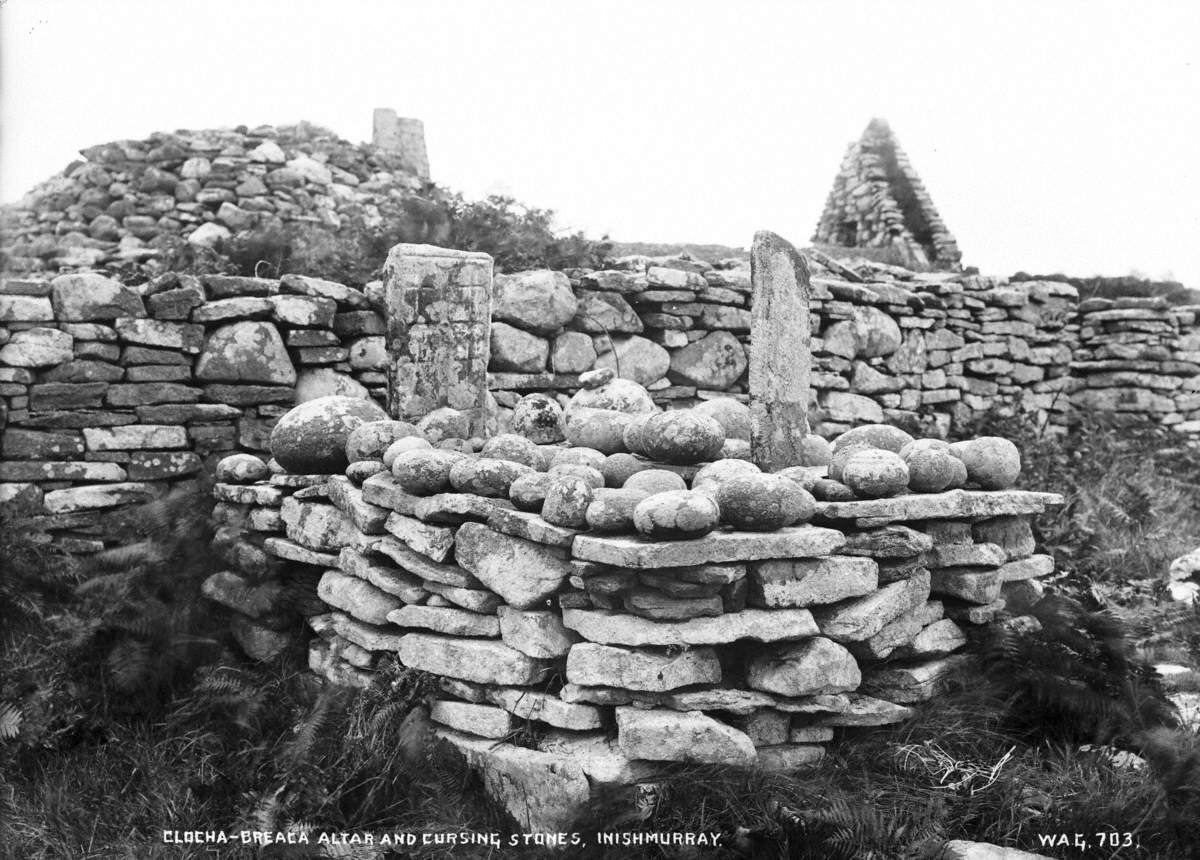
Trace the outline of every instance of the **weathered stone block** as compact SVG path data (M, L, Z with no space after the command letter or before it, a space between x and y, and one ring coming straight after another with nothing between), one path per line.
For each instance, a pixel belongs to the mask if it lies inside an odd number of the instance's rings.
M798 607L835 602L874 591L878 585L878 564L871 559L846 556L832 556L822 559L775 559L751 564L749 578L749 603L754 606L771 608Z
M566 673L569 682L585 686L609 686L632 690L664 691L694 684L719 683L721 679L721 668L715 651L710 648L695 648L674 655L648 651L626 649L591 643L578 643L573 646L567 657Z

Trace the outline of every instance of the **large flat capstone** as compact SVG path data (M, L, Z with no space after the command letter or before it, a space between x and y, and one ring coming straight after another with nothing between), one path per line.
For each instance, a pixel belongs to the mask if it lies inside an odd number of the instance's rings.
M609 537L586 535L576 536L571 551L575 558L629 568L651 568L674 567L780 558L798 558L827 556L845 543L845 537L836 530L806 525L801 525L764 533L733 531L718 531L693 540L667 541L628 536Z

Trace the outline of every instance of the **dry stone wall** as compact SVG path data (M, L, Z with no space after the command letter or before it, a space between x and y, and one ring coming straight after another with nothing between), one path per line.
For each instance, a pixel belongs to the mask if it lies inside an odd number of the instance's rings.
M809 522L756 532L722 526L692 539L646 536L646 527L600 528L592 508L634 491L632 482L694 489L673 495L704 496L703 467L641 460L628 478L626 454L604 456L593 450L500 437L477 454L466 440L443 437L447 424L433 420L418 428L391 421L347 438L348 467L339 475L295 474L227 461L217 486L218 552L231 567L210 579L205 592L232 611L234 633L249 654L264 659L307 646L310 668L335 683L363 687L384 683L397 666L429 673L441 686L430 705L436 733L480 770L488 787L525 830L565 829L587 805L597 785L626 786L653 779L665 762L684 761L789 769L816 762L839 730L901 722L952 675L971 628L1007 611L1017 616L1041 596L1040 579L1053 571L1052 558L1036 553L1029 519L1061 498L1027 491L967 489L815 504ZM580 494L593 527L565 525ZM540 476L567 489L531 494ZM446 455L450 478L427 471ZM313 633L304 646L300 618Z
M232 450L264 452L275 421L298 401L337 392L386 401L387 365L383 319L360 290L299 275L276 280L222 276L165 275L135 289L96 273L80 273L47 280L9 279L0 283L0 502L19 498L40 512L45 526L74 549L102 548L105 512L158 495L180 481L190 481Z

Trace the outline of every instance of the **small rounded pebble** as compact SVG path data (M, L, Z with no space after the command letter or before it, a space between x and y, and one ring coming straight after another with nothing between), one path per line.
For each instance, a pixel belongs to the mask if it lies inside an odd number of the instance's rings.
M896 495L906 491L910 477L908 468L902 458L896 453L879 449L867 449L856 452L846 463L842 471L842 481L860 497L878 498Z
M615 371L611 368L600 368L587 371L579 375L578 380L580 385L583 389L592 390L596 389L614 380L615 378Z
M826 478L816 480L810 490L815 499L828 502L839 502L854 501L856 497L853 491L847 486L838 481Z
M432 449L433 447L427 440L419 436L409 436L395 440L385 450L382 456L383 465L390 469L399 455L407 451Z
M362 460L379 459L392 443L402 438L418 436L416 425L403 421L384 420L364 423L353 430L347 439L346 448L347 458L351 463Z
M634 508L634 524L637 531L652 538L669 539L690 539L703 536L716 527L720 519L720 509L712 497L704 493L683 490L659 493L647 497Z
M668 470L660 469L647 469L636 473L628 478L621 488L639 491L649 494L654 494L671 491L681 491L687 489L687 484L681 476Z
M926 447L914 447L906 446L901 456L909 470L909 490L920 493L937 493L964 484L967 475L965 465L951 453L948 446L944 448Z
M576 407L567 412L566 427L566 440L570 445L594 448L605 454L621 452L626 450L623 438L624 429L631 419L631 414L610 409L597 409Z

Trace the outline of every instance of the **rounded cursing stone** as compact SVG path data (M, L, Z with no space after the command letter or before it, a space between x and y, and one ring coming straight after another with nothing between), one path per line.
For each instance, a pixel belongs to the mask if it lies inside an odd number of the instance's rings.
M990 436L951 444L951 452L963 462L966 468L969 481L986 490L997 490L1008 489L1015 485L1021 469L1020 453L1015 444L1005 438Z
M510 485L508 497L519 510L530 512L541 512L548 490L555 480L546 472L533 472L517 476Z
M259 457L245 453L237 453L225 457L216 465L215 476L217 481L225 483L246 484L266 479L270 473L268 465Z
M723 397L705 401L692 408L694 412L714 418L722 426L727 440L734 439L749 441L751 432L750 410L747 405L733 398Z
M587 526L594 531L605 533L626 533L634 530L634 512L638 504L649 496L646 492L637 490L604 488L593 491L593 498L587 509L585 517Z
M842 480L859 497L878 498L896 495L903 492L907 489L910 477L908 469L903 459L897 453L878 449L865 449L857 452L847 461L842 471Z
M425 439L419 436L407 436L394 441L386 448L382 456L382 462L386 468L391 469L398 457L407 451L422 450L429 450L434 447Z
M869 424L853 428L837 436L832 443L832 451L835 455L841 448L857 445L898 453L904 445L913 441L913 437L908 433L894 426L882 424Z
M450 471L455 464L467 458L465 454L437 449L416 449L401 453L394 459L391 470L402 490L411 494L422 496L443 492L450 488Z
M628 478L622 486L624 489L635 490L651 494L672 491L681 491L687 489L687 484L680 475L665 469L647 469L636 473Z
M701 537L716 527L720 519L720 509L712 497L704 493L683 490L660 493L647 497L636 506L634 512L634 525L638 532L647 536L660 539L689 539Z
M642 445L646 455L653 459L675 464L693 464L713 460L718 456L725 440L723 428L714 418L696 413L692 410L675 410L653 415L644 425L641 432Z
M351 432L346 443L346 453L348 461L352 463L363 460L381 459L384 453L392 443L402 438L419 437L416 425L403 421L385 420L364 423Z
M547 395L538 393L524 396L514 407L511 424L513 432L522 436L538 444L549 444L561 441L565 438L565 425L563 409L554 399Z
M537 473L531 467L510 461L483 457L465 457L454 464L449 471L449 478L451 486L460 492L476 494L481 496L507 498L512 482L522 474Z
M779 475L746 473L728 478L717 483L713 494L720 509L722 522L739 529L757 531L771 531L811 519L815 511L815 501L811 494L793 481Z
M482 445L479 453L482 457L486 457L511 461L532 467L540 461L539 451L536 443L521 435L513 434L501 434L485 441Z
M553 525L580 529L587 526L586 512L593 499L593 488L586 479L570 476L563 476L552 480L547 490L541 513L542 518Z
M294 474L338 474L344 471L349 462L346 456L346 444L352 431L364 423L387 420L387 414L374 401L333 395L314 399L299 404L281 417L272 431L269 443L272 456L288 471Z

